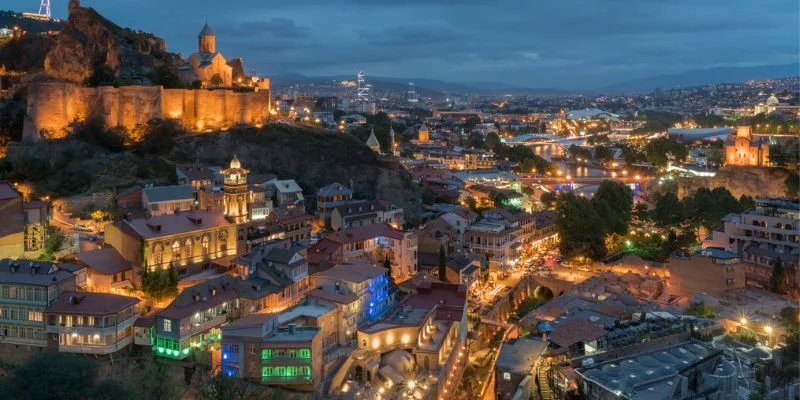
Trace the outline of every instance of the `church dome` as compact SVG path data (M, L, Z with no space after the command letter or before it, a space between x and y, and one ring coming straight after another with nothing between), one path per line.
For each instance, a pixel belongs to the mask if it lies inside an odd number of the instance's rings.
M772 106L778 105L779 103L779 101L777 97L773 94L767 99L767 100L766 104Z
M203 28L199 35L200 37L211 36L215 36L214 32L213 31L208 24L209 23L206 23Z
M235 156L234 156L230 163L230 169L237 169L241 168L241 164L237 157Z

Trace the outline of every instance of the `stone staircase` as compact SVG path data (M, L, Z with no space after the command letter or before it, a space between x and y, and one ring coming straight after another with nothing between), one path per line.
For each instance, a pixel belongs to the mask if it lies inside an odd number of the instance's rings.
M540 400L554 400L555 397L549 383L548 377L549 373L549 367L540 367L538 370L538 377Z

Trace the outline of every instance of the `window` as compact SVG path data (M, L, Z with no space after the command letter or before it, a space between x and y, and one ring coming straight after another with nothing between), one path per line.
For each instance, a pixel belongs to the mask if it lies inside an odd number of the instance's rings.
M299 350L298 354L299 358L309 359L311 356L310 349L299 349Z
M267 360L267 359L271 359L273 356L273 350L271 349L263 349L262 352L262 359Z
M176 260L180 259L180 254L181 248L180 244L178 240L177 240L173 242L172 249L172 260Z
M28 320L31 321L42 322L43 320L43 313L40 311L29 310L31 311L28 311Z
M202 255L208 255L209 251L209 237L207 236L203 236L201 243L202 251Z
M163 322L162 326L162 330L166 332L171 332L172 330L172 321L168 319L164 319Z
M240 346L237 344L232 344L228 346L228 349L229 353L234 354L239 354Z
M271 376L273 376L273 368L271 367L263 367L262 372L262 376L266 377Z
M254 344L250 344L249 347L249 354L254 355L256 354L256 345Z

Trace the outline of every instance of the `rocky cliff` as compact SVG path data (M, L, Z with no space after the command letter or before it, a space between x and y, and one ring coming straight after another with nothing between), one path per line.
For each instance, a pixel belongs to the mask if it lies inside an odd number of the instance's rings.
M81 7L78 0L69 0L69 18L63 29L57 36L54 44L44 60L44 69L47 74L56 78L77 82L82 82L92 75L97 68L106 66L119 78L129 78L133 79L147 76L156 67L163 64L177 65L180 61L180 56L167 52L165 41L152 35L120 27L102 16L92 8Z
M678 196L682 198L693 193L703 187L711 189L718 187L723 187L729 190L733 196L738 197L745 195L753 197L761 196L774 197L786 197L785 179L791 174L788 170L780 168L730 166L721 168L714 177L686 177L678 179Z

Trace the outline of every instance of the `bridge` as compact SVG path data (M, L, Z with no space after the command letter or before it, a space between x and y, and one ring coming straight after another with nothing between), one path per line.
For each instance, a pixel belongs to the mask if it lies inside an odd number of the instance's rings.
M521 183L525 186L535 184L547 186L562 185L572 184L573 185L598 185L607 180L611 180L625 184L634 184L645 185L654 177L650 176L631 175L603 176L582 176L578 177L564 176L551 177L543 176L537 176L534 174L520 174Z

